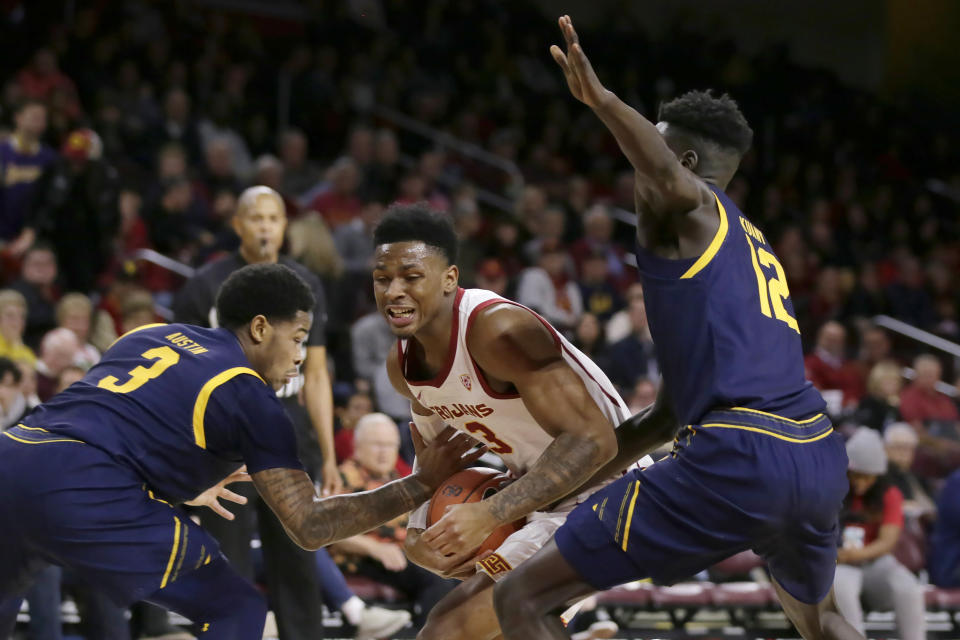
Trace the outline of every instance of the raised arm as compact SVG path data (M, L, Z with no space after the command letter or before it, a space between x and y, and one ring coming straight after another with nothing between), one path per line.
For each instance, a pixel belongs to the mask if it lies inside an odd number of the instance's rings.
M485 449L466 454L476 443L472 438L448 428L428 445L420 443L422 452L419 469L413 475L387 484L375 490L320 499L308 475L304 471L281 468L274 468L252 474L253 481L258 491L277 516L292 539L300 546L308 550L314 550L336 541L360 534L411 510L428 499L439 485L450 476L479 458ZM411 431L415 440L419 440L419 435L415 429Z
M523 308L505 304L489 307L479 313L467 338L470 353L489 379L514 385L526 407L539 426L555 439L523 476L494 496L482 502L451 507L439 522L424 533L424 540L440 553L469 553L497 526L519 519L554 502L580 485L616 454L616 442L613 426L590 395L581 379L562 357L561 348L551 332L533 315Z
M644 194L644 210L654 215L668 213L688 213L698 208L709 197L708 190L696 176L682 165L675 154L667 145L657 127L603 86L579 43L578 37L569 16L562 16L558 21L567 49L566 54L558 45L551 45L550 52L563 71L572 95L592 109L614 136L619 146L636 171L639 193Z

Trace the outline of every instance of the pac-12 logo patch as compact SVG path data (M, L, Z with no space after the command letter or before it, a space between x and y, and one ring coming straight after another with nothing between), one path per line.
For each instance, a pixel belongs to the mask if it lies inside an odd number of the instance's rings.
M469 391L472 389L472 381L471 377L467 374L463 374L460 376L460 380L465 388Z

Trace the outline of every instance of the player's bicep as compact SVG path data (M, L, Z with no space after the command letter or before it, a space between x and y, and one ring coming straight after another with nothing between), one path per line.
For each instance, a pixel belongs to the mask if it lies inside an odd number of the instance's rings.
M490 377L513 384L531 415L546 432L554 437L564 432L596 432L605 428L612 434L612 427L588 392L582 380L563 357L561 340L543 323L525 308L501 305L500 308L483 311L468 339L471 354L482 370Z

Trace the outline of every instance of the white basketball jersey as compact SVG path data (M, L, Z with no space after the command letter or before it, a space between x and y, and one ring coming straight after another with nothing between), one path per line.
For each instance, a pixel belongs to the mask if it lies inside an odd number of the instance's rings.
M508 468L517 476L525 473L554 439L542 429L531 415L518 394L501 394L491 389L470 354L467 345L467 335L476 316L482 309L494 304L509 304L527 308L482 289L459 289L454 304L451 340L446 364L434 379L426 381L410 380L407 376L407 339L398 343L400 366L409 389L421 405L431 410L447 424L486 443L490 451L500 456ZM614 428L630 415L628 409L605 374L590 360L561 335L543 318L528 309L530 313L536 316L553 335L564 359L582 380L590 396ZM434 437L434 433L422 433L428 441Z

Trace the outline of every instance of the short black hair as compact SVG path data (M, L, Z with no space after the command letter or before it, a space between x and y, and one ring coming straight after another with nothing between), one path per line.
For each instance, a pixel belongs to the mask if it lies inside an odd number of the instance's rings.
M13 376L13 380L15 384L19 384L22 378L22 374L20 369L14 361L5 357L0 357L0 382L6 377L7 373L11 373Z
M315 298L308 284L289 267L279 264L257 264L245 266L232 273L220 287L216 300L216 307L220 325L231 330L236 330L248 324L256 315L263 315L270 323L292 321L298 311L313 312L316 303Z
M709 140L723 147L736 150L742 156L750 147L753 137L753 132L735 100L725 93L716 98L709 89L705 91L691 91L660 105L657 119Z
M425 201L407 205L391 205L374 231L374 246L398 242L419 241L442 252L449 264L455 264L458 256L458 241L451 219L447 214L431 210Z

